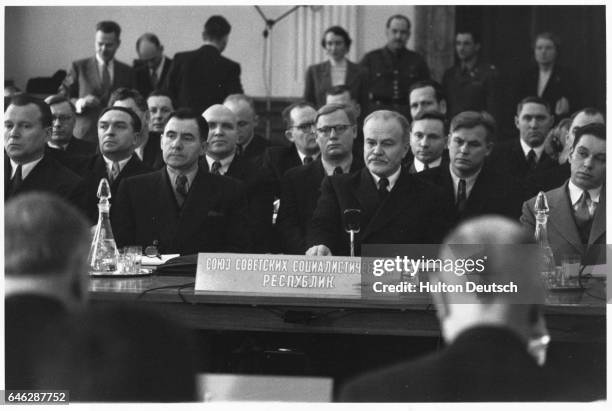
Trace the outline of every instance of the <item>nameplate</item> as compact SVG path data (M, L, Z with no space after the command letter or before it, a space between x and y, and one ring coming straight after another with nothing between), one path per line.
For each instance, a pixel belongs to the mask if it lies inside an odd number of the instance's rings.
M199 294L301 297L318 298L344 298L359 299L361 295L361 259L357 257L315 257L295 255L243 254L199 253L198 258L195 287L195 292Z

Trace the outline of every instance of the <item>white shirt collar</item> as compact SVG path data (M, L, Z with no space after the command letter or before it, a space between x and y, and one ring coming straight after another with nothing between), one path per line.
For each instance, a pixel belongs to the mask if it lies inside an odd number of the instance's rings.
M458 185L460 180L463 179L466 181L466 198L470 198L469 197L477 179L482 169L483 168L479 169L474 175L468 177L462 178L456 175L453 171L451 165L449 165L449 169L451 178L453 182L453 186L454 190L455 198L457 198L458 190Z
M109 159L103 155L104 156L102 156L105 162L107 167L107 171L110 172L112 171L112 166L114 162L114 161ZM119 164L120 173L131 158L131 156L127 158L116 162Z
M211 170L214 162L217 161L221 164L221 169L220 167L219 171L221 175L225 175L228 171L229 167L235 156L235 151L233 154L223 159L217 160L211 157L207 154L206 155L206 160L208 164L209 170Z
M41 161L44 156L44 155L38 159L21 165L22 180L26 180L25 179L37 164ZM12 166L11 175L11 179L13 178L17 168L20 165L11 159L10 158L11 168Z
M541 146L535 147L531 147L520 138L519 139L520 143L525 157L526 158L529 152L533 149L536 155L536 161L540 161L539 160L544 150L544 144L539 145Z
M387 177L389 183L388 187L388 191L391 191L399 178L401 170L401 167L397 167L399 168L391 175ZM377 188L381 177L380 177L368 170L373 178L376 186Z
M568 189L572 206L575 206L578 202L583 193L584 189L581 188L575 185L570 179L568 183ZM587 190L589 193L590 198L592 202L599 203L600 193L601 195L602 186L592 189Z
M342 169L344 174L349 173L353 158L351 153L346 159L345 159L339 163L334 165L326 161L324 157L321 157L322 163L325 171L328 176L333 174L334 171L336 167L340 166Z
M417 172L419 172L423 171L425 167L424 163L419 160L415 157L414 160L414 167ZM439 158L429 163L429 168L434 168L440 166L442 161L442 157L440 156Z

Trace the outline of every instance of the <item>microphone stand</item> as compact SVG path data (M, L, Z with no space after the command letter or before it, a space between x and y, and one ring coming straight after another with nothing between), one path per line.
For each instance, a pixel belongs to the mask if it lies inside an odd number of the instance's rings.
M264 55L265 61L264 84L266 91L266 114L265 127L266 129L265 134L267 139L270 140L270 136L271 128L270 124L271 102L271 88L272 66L272 54L270 50L271 39L270 34L275 24L299 9L299 8L307 6L302 6L298 5L293 7L275 19L268 19L259 6L254 6L264 21L265 27L263 31L264 43Z

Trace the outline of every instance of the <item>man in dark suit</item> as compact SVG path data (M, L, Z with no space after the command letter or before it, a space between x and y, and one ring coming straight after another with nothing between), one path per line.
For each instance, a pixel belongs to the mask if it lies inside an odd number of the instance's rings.
M582 396L585 384L572 378L567 368L554 371L548 366L540 367L537 358L542 356L530 343L546 338L547 332L541 311L544 298L538 271L539 255L534 247L529 253L526 247L510 247L506 244L529 244L529 237L517 223L501 217L482 217L464 223L446 238L440 257L446 259L474 258L474 244L483 249L482 254L487 256L486 269L482 274L458 275L454 270L428 273L426 279L431 286L463 286L465 291L468 280L484 284L514 284L518 291L507 293L454 292L448 287L439 292L431 291L446 346L440 351L418 359L393 365L358 377L345 384L339 391L339 400L349 402L419 402L584 401L590 399Z
M363 158L363 122L364 118L362 115L362 105L353 96L349 88L344 85L331 87L326 93L326 97L325 104L341 104L349 107L354 111L357 122L356 121L357 133L354 146L353 147L353 155L359 158Z
M153 91L147 99L147 104L149 115L149 127L150 132L154 132L159 134L163 133L166 124L175 108L175 106L170 96L164 92L158 91Z
M134 88L139 91L142 96L146 98L150 95L152 91L160 88L164 83L169 71L172 60L166 57L163 53L164 48L159 39L154 33L145 33L137 39L136 48L139 58L139 65L134 67Z
M47 193L36 192L24 194L7 200L5 210L4 262L5 270L4 284L5 292L5 329L6 389L46 389L45 385L37 385L37 368L52 347L47 338L56 332L60 324L71 312L80 309L84 304L87 294L87 256L91 239L86 220L79 211L58 197Z
M349 237L345 230L346 223L343 213L350 208L360 210L360 229L355 238L355 254L360 255L362 244L422 244L439 243L448 228L446 217L449 212L443 195L435 186L412 175L401 167L401 161L409 148L409 124L405 117L395 112L383 110L370 114L364 121L364 158L366 165L362 170L350 174L325 177L321 189L321 194L308 231L306 255L349 255Z
M455 223L471 217L488 214L497 214L516 219L520 216L520 209L523 199L523 193L522 186L511 177L503 174L495 169L493 164L486 164L486 159L493 147L495 136L495 121L488 113L467 111L459 114L452 119L450 127L449 148L450 165L421 172L421 176L444 190L450 208L454 210L452 214Z
M525 97L518 105L515 120L515 125L519 132L519 137L499 143L495 146L490 158L490 162L499 171L507 175L511 175L523 185L533 175L542 171L558 167L558 163L547 154L544 149L544 141L553 124L554 120L547 102L539 97Z
M112 91L120 87L133 87L133 71L129 66L114 59L115 54L120 44L121 27L113 21L103 21L97 24L95 37L96 53L95 57L78 60L72 63L67 75L59 89L60 93L71 99L76 108L77 116L75 131L75 137L91 141L96 141L96 122L102 109L107 105L109 97Z
M13 97L5 112L4 121L4 142L5 152L4 173L5 201L21 193L32 191L44 191L53 193L67 200L77 207L84 207L84 183L81 178L47 154L45 150L52 134L52 116L50 108L45 102L25 94Z
M164 88L170 95L179 107L188 107L196 112L201 113L213 104L221 104L227 95L244 92L240 80L241 69L239 64L221 55L228 42L231 26L225 18L217 14L208 19L204 26L203 39L205 44L199 49L192 51L177 53L174 58Z
M570 154L571 175L569 180L561 186L546 193L549 208L548 219L548 239L558 264L566 256L581 255L583 264L601 264L606 262L605 246L606 226L605 208L606 140L605 125L592 123L577 129L575 139ZM534 233L536 222L535 197L523 204L523 213L520 221Z
M243 94L232 94L227 97L224 102L224 106L228 108L234 112L237 118L238 150L238 156L247 159L251 159L260 162L266 148L270 146L270 142L261 136L255 134L254 130L258 123L258 117L256 113L253 100L249 97Z
M120 182L127 177L150 172L151 168L142 163L134 151L136 147L142 125L139 116L129 108L118 106L112 106L105 109L102 113L98 122L99 144L100 154L90 157L84 165L82 173L85 177L87 186L87 205L88 215L93 222L97 217L97 190L101 179L105 178L109 181L111 190L111 202L115 201ZM112 207L111 213L115 212Z
M316 142L315 126L316 110L310 103L304 102L298 102L292 104L284 109L282 114L286 127L285 136L291 142L291 146L276 146L270 147L264 152L263 159L264 168L273 174L275 179L274 192L277 197L280 195L280 182L285 172L289 169L304 164L308 164L317 158L319 154L319 148Z
M318 200L320 193L321 182L325 176L355 172L363 167L362 158L355 158L352 153L352 146L356 137L356 120L355 113L350 107L334 104L327 104L318 110L316 119L317 137L317 142L320 148L321 156L311 163L288 170L283 177L279 211L276 224L281 238L281 244L283 252L291 254L303 254L306 250L306 233Z
M426 111L416 115L411 125L410 134L410 151L403 160L410 173L416 173L433 168L440 167L447 167L449 162L448 153L446 149L448 140L447 135L447 124L446 117L441 112L433 111Z
M203 115L209 126L206 154L202 162L202 168L213 174L218 174L234 178L244 183L248 199L250 216L253 220L254 251L263 253L270 251L272 239L273 191L273 179L271 174L261 167L256 159L241 158L237 153L238 132L237 117L232 110L220 104L216 104L208 108Z
M45 101L50 107L53 121L52 135L48 145L53 148L64 151L67 155L74 156L89 156L95 154L96 150L96 144L92 142L76 138L73 133L76 122L76 109L70 100L61 95L54 95L46 98Z
M115 211L111 216L113 228L118 245L138 244L143 246L156 245L161 253L193 254L200 252L244 252L249 250L250 235L246 196L241 183L232 179L210 173L198 165L198 159L205 153L208 126L202 117L192 111L180 109L172 115L166 126L162 139L162 149L165 167L155 172L127 179L121 184L114 207Z
M114 91L111 96L109 102L109 106L119 106L129 108L139 116L142 127L139 133L139 138L135 153L143 163L152 169L158 169L163 167L163 163L160 145L160 133L149 130L150 118L150 113L148 109L148 104L141 94L135 89L120 88Z

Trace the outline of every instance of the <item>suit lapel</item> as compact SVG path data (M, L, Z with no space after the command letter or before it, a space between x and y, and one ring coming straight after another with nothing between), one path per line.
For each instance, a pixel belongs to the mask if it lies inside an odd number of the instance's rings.
M601 236L605 236L606 228L606 202L605 185L602 189L600 196L600 200L595 213L593 220L590 234L588 244L590 245L596 243Z
M563 237L578 250L582 253L584 250L584 246L581 241L573 216L573 212L567 191L567 183L562 187L550 192L548 201L550 210L548 223Z
M156 211L154 213L158 227L156 228L158 240L164 245L170 248L174 248L175 238L177 234L179 218L178 208L171 183L165 167L157 171L158 178L155 186L159 187L159 198L152 205ZM166 240L170 243L165 244Z
M94 88L98 91L102 90L102 80L100 74L98 70L97 61L95 56L87 61L86 68L87 72L86 77L94 80Z
M400 199L408 197L406 193L409 188L408 174L406 170L402 169L399 177L395 185L385 200L375 211L373 216L369 222L362 235L361 240L364 241L367 237L370 234L382 227L395 217L403 209L397 205L402 203ZM371 187L373 188L375 197L378 205L378 193L374 185L371 177L369 178L372 182Z
M175 239L174 243L176 246L180 245L183 238L192 238L194 231L200 230L201 222L207 218L208 214L217 198L219 194L213 183L213 176L200 168L193 182L186 199L179 213L179 221L177 225Z

